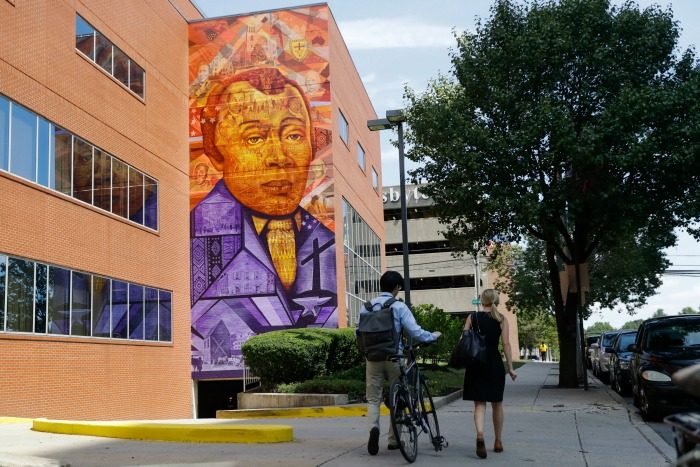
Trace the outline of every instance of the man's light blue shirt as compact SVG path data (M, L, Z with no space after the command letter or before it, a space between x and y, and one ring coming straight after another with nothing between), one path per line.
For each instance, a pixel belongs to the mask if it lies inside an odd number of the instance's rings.
M427 343L436 341L437 339L431 332L424 330L419 326L410 310L406 304L397 300L390 306L393 312L394 322L394 328L398 336L403 327L405 335L409 336L419 342ZM374 311L378 311L387 300L393 298L392 294L388 292L382 292L379 296L371 300L372 306ZM360 315L370 312L363 307ZM400 353L403 349L403 343L400 341L399 348Z

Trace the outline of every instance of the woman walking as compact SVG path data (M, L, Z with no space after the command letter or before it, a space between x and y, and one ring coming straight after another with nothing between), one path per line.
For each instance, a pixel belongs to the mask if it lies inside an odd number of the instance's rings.
M502 359L498 349L499 336L502 342L509 374L513 381L518 377L512 366L511 346L509 340L509 327L507 319L496 309L499 302L499 293L493 289L485 289L481 295L481 311L470 314L465 321L464 330L473 329L480 334L485 336L487 359L485 364L472 361L467 367L465 371L463 399L474 401L474 421L477 435L476 444L476 454L481 458L487 458L487 453L484 438L484 421L487 402L491 402L495 436L494 447L495 452L503 452L502 433L504 416L502 403L505 383L505 372Z

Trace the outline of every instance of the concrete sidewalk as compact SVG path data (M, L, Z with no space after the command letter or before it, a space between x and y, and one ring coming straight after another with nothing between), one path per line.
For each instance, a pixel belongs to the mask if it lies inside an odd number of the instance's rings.
M420 437L418 458L415 465L454 466L475 462L498 466L658 466L670 464L675 457L673 449L642 421L636 413L628 412L623 402L607 388L596 384L588 392L581 389L557 389L558 369L557 364L529 363L519 369L517 382L507 382L505 400L504 452L497 454L492 451L493 437L489 410L486 435L488 459L482 462L474 453L473 403L460 400L449 403L438 410L441 431L449 442L449 447L438 453L432 450L425 434ZM386 451L386 432L389 417L383 417L380 450L378 456L369 456L366 449L368 432L365 417L258 419L255 424L284 424L293 426L294 442L272 444L234 444L150 442L32 432L31 423L22 421L0 424L0 465L27 465L20 463L12 464L12 459L27 459L29 455L48 460L42 465L102 466L169 465L248 466L355 466L361 464L381 466L406 465L399 451ZM180 421L188 424L195 423L250 424L250 419Z

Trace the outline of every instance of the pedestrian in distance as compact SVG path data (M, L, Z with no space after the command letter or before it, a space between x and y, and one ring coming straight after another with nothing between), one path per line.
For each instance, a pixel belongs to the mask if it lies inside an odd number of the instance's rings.
M540 342L539 349L541 361L547 361L547 354L548 346L544 342Z
M369 302L371 310L363 307L361 313L360 322L363 318L362 314L379 312L389 300L396 300L389 304L393 315L394 329L394 334L397 340L395 347L399 355L403 352L403 344L400 338L402 331L408 337L412 338L421 343L433 342L441 336L441 332L431 332L421 329L408 306L395 298L402 287L403 277L397 271L387 271L380 277L380 286L381 294ZM388 381L389 387L400 378L400 363L392 361L387 358L379 361L366 360L366 385L367 413L369 429L369 438L367 448L370 455L377 455L380 432L380 404L382 400L384 381ZM399 449L399 443L390 425L388 435L388 450L394 450Z
M514 382L517 376L512 365L511 345L509 339L509 324L505 316L498 311L499 295L495 289L485 289L481 295L481 310L470 314L465 321L464 330L473 329L485 337L487 359L485 363L471 361L465 370L463 400L474 400L474 420L476 431L476 455L481 458L487 458L487 453L484 438L484 421L487 402L491 402L494 429L495 435L494 452L503 452L502 435L504 419L503 407L502 403L505 383L505 371L502 358L498 349L499 337L502 342L509 375Z

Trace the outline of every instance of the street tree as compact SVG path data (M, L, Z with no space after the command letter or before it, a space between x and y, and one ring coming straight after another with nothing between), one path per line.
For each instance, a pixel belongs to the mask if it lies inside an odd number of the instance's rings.
M594 324L588 327L585 331L587 335L591 335L600 334L604 332L614 330L613 326L607 322L595 322Z
M698 311L691 307L684 307L680 312L679 314L683 315L684 314L698 314Z
M645 265L636 279L649 289L658 286L658 274L667 263L660 250L676 243L675 229L689 226L700 217L700 150L700 73L692 50L681 53L676 49L680 29L671 12L654 6L641 10L634 2L612 7L607 0L534 1L525 5L506 0L496 0L488 19L477 24L475 32L459 34L452 58L452 75L436 77L422 94L407 88L408 158L421 164L412 173L413 180L427 183L422 192L432 197L447 237L467 253L482 251L493 242L515 242L529 236L542 241L548 281L547 292L553 305L561 354L559 386L576 387L576 336L581 288L570 284L562 290L561 273L568 266L579 272L583 263L629 257ZM621 302L626 290L610 290L607 304ZM591 282L591 290L606 287L605 281ZM630 299L642 304L644 296Z
M641 324L644 320L642 319L636 319L638 320L634 320L626 322L621 326L621 329L626 330L637 330Z

